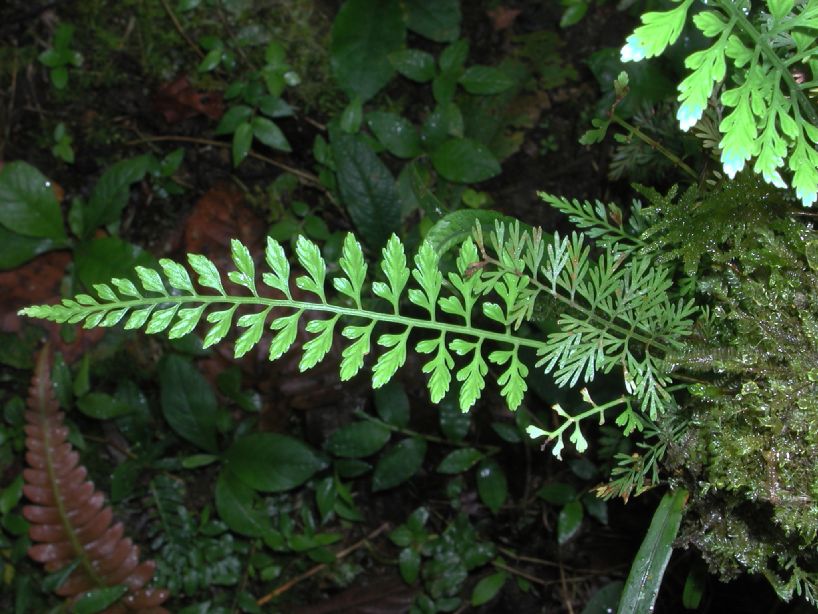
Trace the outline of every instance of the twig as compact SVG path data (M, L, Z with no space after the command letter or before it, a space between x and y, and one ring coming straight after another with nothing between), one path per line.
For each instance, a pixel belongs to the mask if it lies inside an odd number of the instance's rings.
M506 571L512 574L526 579L534 583L539 584L544 586L548 584L548 582L521 570L500 562L495 561L493 564L496 568Z
M321 563L283 584L266 595L257 600L257 605L261 606L291 589L299 583L315 575L329 566L325 563ZM365 546L369 541L374 539L389 528L391 524L384 523L359 541L340 551L335 556L336 560L342 559L363 546Z
M574 612L571 601L565 576L565 570L560 558L559 562L560 590L562 594L564 604L568 611L568 614L574 614Z
M175 14L167 2L167 0L160 0L163 6L165 11L173 22L174 26L177 31L200 58L204 58L205 54L199 47L187 34L182 27Z
M138 133L140 137L138 140L125 142L124 145L131 146L151 143L154 142L185 142L228 149L232 146L225 142L197 137L192 137L172 135L142 135ZM320 182L319 178L311 173L295 168L263 155L250 151L248 156L274 166L294 175L302 180L306 183L318 188L327 193L326 189Z

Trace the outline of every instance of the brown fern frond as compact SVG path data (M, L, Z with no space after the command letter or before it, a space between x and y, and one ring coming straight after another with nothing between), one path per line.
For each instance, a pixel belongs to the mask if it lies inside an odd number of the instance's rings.
M56 590L58 595L74 600L81 598L87 591L124 584L129 589L120 600L105 611L109 613L139 612L146 614L168 613L161 605L169 596L168 590L146 587L156 569L153 561L139 562L139 547L125 537L122 523L113 523L112 509L104 505L104 497L87 478L87 470L80 463L79 455L67 440L68 431L54 395L50 375L50 353L47 345L40 353L32 381L26 414L26 460L29 467L24 470L24 494L34 505L24 506L23 514L30 524L30 537L35 544L28 551L30 557L43 564L48 572L54 572L78 560L76 568Z

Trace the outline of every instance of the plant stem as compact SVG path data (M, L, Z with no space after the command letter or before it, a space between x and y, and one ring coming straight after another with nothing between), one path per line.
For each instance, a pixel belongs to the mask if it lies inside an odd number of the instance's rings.
M617 115L615 111L611 111L610 116L611 120L638 138L650 147L658 151L689 176L696 182L700 179L694 170L676 155L657 141L646 134L638 128Z

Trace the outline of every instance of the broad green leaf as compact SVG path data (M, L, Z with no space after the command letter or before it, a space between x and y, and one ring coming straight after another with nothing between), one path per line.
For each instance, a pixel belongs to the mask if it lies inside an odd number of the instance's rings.
M435 76L435 62L434 58L430 53L416 49L402 49L389 54L388 59L394 68L402 75L416 82L423 83L430 81Z
M436 0L432 2L425 0L407 0L406 4L407 14L407 26L413 31L429 39L439 43L455 41L460 33L460 26L461 16L459 0Z
M447 214L435 223L426 235L426 240L435 254L442 255L454 247L462 244L474 231L478 221L484 229L490 229L494 227L495 220L505 221L510 219L495 211L489 210L477 210L468 209L451 212Z
M421 468L427 447L425 440L417 438L406 438L385 452L378 461L373 474L372 489L376 492L388 489L396 486L411 478Z
M252 121L252 128L254 137L264 144L274 149L291 153L292 149L287 139L281 130L272 120L259 116L255 116Z
M615 581L607 584L597 590L591 597L584 608L581 614L611 614L616 611L624 583L621 581Z
M493 513L497 513L505 502L508 494L506 476L501 466L493 459L489 458L483 460L478 467L476 477L478 493L481 500Z
M439 473L450 474L460 473L469 469L480 460L483 458L483 453L476 449L472 448L463 448L451 451L438 465L437 470Z
M225 112L215 130L215 134L220 135L233 134L240 124L247 122L253 116L253 109L246 105L236 105L231 107Z
M421 128L421 142L425 151L433 151L451 137L462 137L464 133L464 120L459 107L453 101L448 103L438 104L426 118Z
M22 161L7 163L0 171L0 224L10 231L31 237L61 239L66 237L59 206L51 182L34 167Z
M438 411L440 428L446 438L458 442L463 440L466 436L471 425L471 415L462 411L453 400L452 395L441 401Z
M379 388L374 391L374 399L375 407L379 417L385 422L393 426L400 428L404 428L409 425L410 415L410 407L409 400L403 385L396 381L392 381Z
M401 203L394 177L369 146L354 136L342 134L332 135L331 146L336 166L336 176L343 203L365 242L372 249L379 249L385 244L391 234L399 231L401 223Z
M128 590L127 586L123 585L119 585L111 587L93 589L84 593L72 606L72 612L75 614L96 614L103 611L123 597Z
M474 183L487 180L499 174L501 170L499 162L484 145L472 140L465 139L451 139L445 142L432 152L431 160L435 168L445 179L457 183Z
M272 528L270 517L263 508L254 506L255 493L253 489L240 480L231 470L222 470L219 475L215 487L215 503L218 514L231 530L248 537L260 537Z
M680 526L684 508L688 498L688 492L683 489L678 489L664 495L652 519L646 535L635 557L620 600L618 611L636 614L648 614L652 613L666 567L671 555L673 544Z
M503 571L499 571L481 579L474 588L472 592L470 602L473 607L480 606L492 600L499 592L502 588L508 576L507 572Z
M408 120L394 113L376 111L367 114L367 123L374 133L379 142L392 154L401 158L412 158L417 156L421 153L420 138L416 129Z
M401 8L398 0L382 0L374 3L369 0L348 0L342 6L333 23L330 47L330 63L333 75L340 86L350 98L358 94L364 103L374 96L393 77L394 71L387 58L390 53L402 48L405 37L405 27L401 18Z
M361 98L356 95L352 99L341 114L339 124L340 128L344 133L351 134L355 134L360 130L363 118L363 111Z
M216 436L217 430L217 406L215 397L207 381L189 361L177 355L168 354L159 363L160 398L163 415L173 430L180 436L208 452L215 453L219 450Z
M256 433L237 439L225 454L225 466L243 482L255 490L263 492L282 492L301 486L316 473L326 467L327 463L308 446L299 440L285 435L270 433Z
M242 122L236 129L233 135L232 144L232 156L233 166L236 167L244 160L249 153L252 144L253 136L253 126L248 122Z
M13 509L22 498L24 481L22 473L19 473L16 478L1 491L0 492L0 514L6 515Z
M536 493L538 497L551 504L563 506L577 498L577 493L575 488L569 484L560 482L551 482L543 485Z
M571 500L560 510L557 523L557 539L559 544L562 545L566 543L576 535L580 528L584 514L584 510L580 501L576 500Z
M143 155L118 162L106 170L97 182L83 212L85 236L90 236L98 226L106 225L116 221L120 218L121 213L128 201L130 186L135 183L141 181L148 169L149 159L148 155Z
M421 563L421 555L417 550L411 547L404 547L399 554L399 570L402 578L409 585L414 584L418 577Z
M43 253L64 247L68 244L62 240L57 240L46 238L31 237L18 234L0 225L0 270L13 269Z
M336 456L350 458L361 458L370 456L380 450L388 441L391 435L391 431L378 423L367 421L362 421L347 425L337 430L330 436L325 445L325 449Z
M682 595L682 603L685 608L689 610L696 610L699 608L705 592L708 578L707 574L706 567L698 562L694 562L686 578Z
M483 95L497 94L507 90L515 85L515 79L501 68L495 67L477 65L469 68L460 76L459 81L466 91L472 94Z
M108 420L131 413L133 410L129 405L122 402L107 394L99 392L91 392L77 399L76 404L79 410L84 414L89 417L101 420Z
M439 64L442 71L447 72L453 71L456 72L461 70L468 56L469 48L469 42L465 39L458 39L453 42L444 49L439 58Z

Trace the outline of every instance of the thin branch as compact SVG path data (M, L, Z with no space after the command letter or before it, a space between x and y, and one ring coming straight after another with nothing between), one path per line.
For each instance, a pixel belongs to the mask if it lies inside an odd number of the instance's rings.
M159 0L163 6L165 11L172 21L176 30L200 58L204 58L205 54L193 40L188 36L172 9L166 0Z
M261 606L267 603L273 599L288 591L301 582L315 575L328 567L328 565L323 563L313 567L307 571L281 585L272 591L257 600L257 605ZM368 544L369 541L374 539L390 527L390 523L384 523L359 541L340 551L335 556L336 560L341 560L353 552Z

